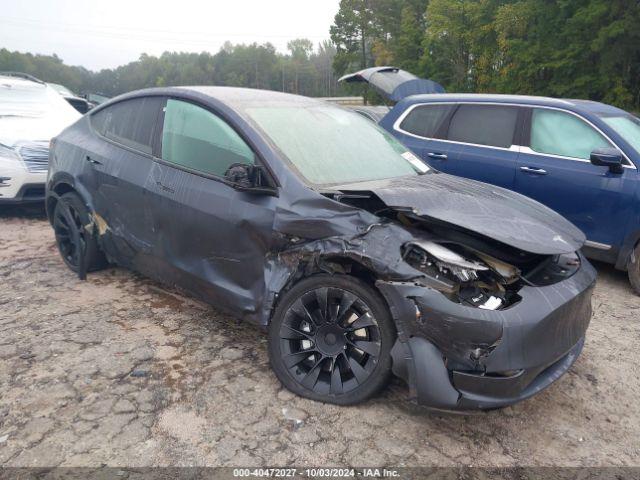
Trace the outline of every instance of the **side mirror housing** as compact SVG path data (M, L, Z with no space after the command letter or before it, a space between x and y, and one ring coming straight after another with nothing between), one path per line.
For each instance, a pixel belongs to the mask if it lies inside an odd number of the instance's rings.
M265 169L262 165L253 165L249 164L235 163L229 167L225 174L225 178L232 183L234 188L244 191L259 193L273 194L276 190L271 186L268 175Z
M594 150L591 154L590 160L593 165L608 167L612 173L623 173L623 168L622 164L623 160L623 156L621 152L615 148L602 148Z

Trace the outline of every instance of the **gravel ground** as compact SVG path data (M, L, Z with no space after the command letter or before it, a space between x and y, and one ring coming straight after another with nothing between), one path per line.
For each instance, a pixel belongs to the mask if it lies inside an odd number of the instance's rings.
M545 392L514 407L470 416L436 415L406 401L407 388L397 380L380 396L358 407L336 407L297 398L283 389L269 369L264 334L253 326L240 324L210 306L185 297L126 270L115 268L92 274L82 283L64 266L55 249L52 231L39 209L0 208L0 465L7 466L238 466L295 465L334 466L576 466L640 466L640 381L637 368L640 337L640 298L633 294L623 274L598 264L599 278L594 300L595 313L584 352L570 372Z

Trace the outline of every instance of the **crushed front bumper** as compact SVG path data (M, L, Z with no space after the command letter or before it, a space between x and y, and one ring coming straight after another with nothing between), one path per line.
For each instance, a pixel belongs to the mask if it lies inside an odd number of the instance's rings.
M520 291L520 301L506 309L497 311L483 310L454 303L438 292L412 283L388 282L379 281L377 285L389 304L398 330L398 339L392 351L394 373L407 381L414 398L418 403L435 408L451 410L488 409L513 404L534 395L551 384L569 369L581 352L591 316L591 296L596 277L595 269L581 256L582 266L573 276L557 284L541 287L524 286Z

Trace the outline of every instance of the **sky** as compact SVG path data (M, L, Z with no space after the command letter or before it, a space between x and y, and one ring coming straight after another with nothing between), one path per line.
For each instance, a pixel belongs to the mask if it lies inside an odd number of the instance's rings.
M136 60L141 53L159 55L165 51L207 52L216 53L226 40L234 43L271 42L280 52L285 52L287 41L296 38L308 38L316 44L329 37L329 28L338 9L339 0L155 0L0 0L0 48L43 54L57 54L68 65L80 65L92 70L115 67Z

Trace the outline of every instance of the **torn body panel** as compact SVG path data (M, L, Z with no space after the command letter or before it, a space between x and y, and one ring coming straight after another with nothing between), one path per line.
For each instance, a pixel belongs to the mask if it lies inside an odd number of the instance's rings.
M476 408L492 408L516 402L534 394L549 385L569 368L581 350L591 315L591 295L596 276L595 269L581 256L580 268L556 283L546 286L518 285L517 299L506 308L493 311L464 305L453 301L434 280L407 263L402 254L402 246L420 239L430 238L426 232L405 227L397 223L383 220L352 237L338 236L303 243L279 253L271 259L268 270L272 276L266 280L275 297L296 274L304 275L302 265L313 271L332 270L332 263L344 259L362 265L375 274L377 288L386 300L396 324L398 339L394 352L394 372L409 383L413 397L421 404L439 409L462 410Z

